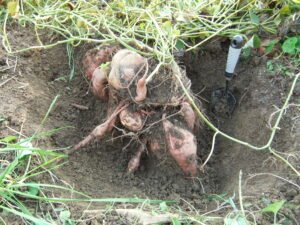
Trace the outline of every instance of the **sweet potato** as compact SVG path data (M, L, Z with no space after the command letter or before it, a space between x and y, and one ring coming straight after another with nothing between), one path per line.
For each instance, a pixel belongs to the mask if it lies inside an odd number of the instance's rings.
M112 57L115 53L115 52L119 50L119 47L117 46L106 46L99 49L91 49L87 51L82 61L85 74L88 78L88 79L92 79L95 69L99 67L102 63L105 63L111 61Z
M197 172L197 146L195 136L189 131L181 128L175 125L169 121L165 119L165 114L163 117L164 121L163 122L163 127L165 132L165 136L169 151L171 155L186 175L191 176L195 176Z
M137 112L133 112L128 108L127 108L120 112L120 113L119 117L122 124L125 127L131 131L138 131L142 129L144 124L143 123L142 115L141 114Z
M139 79L137 83L136 92L137 96L135 97L135 101L139 102L143 101L146 97L147 93L146 78L143 78Z
M144 153L145 147L144 145L140 145L136 153L135 154L131 159L128 164L127 171L127 173L131 173L135 172L138 168L140 164L140 161L143 151Z
M122 88L126 88L136 76L139 71L141 70L144 65L146 65L146 59L137 53L126 49L122 49L117 52L114 56L111 63L111 70L109 74L109 84L116 89L119 90Z
M77 150L85 146L95 139L95 138L102 139L106 133L112 131L109 129L112 129L111 122L115 120L119 113L127 107L128 107L128 104L126 104L123 102L121 102L116 108L111 115L104 123L99 125L85 138L76 145L74 147L72 151L69 152L71 153L75 150Z
M191 106L188 102L182 102L181 105L181 114L184 118L185 122L186 122L188 127L193 131L195 126L196 120L196 116L194 111Z
M108 70L106 69L96 68L93 73L92 78L92 90L95 96L96 96L104 100L108 100L108 91L107 86L108 82L107 79Z

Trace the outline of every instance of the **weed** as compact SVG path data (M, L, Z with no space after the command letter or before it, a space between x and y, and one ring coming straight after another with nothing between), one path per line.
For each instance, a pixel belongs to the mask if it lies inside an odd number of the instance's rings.
M246 3L235 1L221 2L217 0L204 2L200 1L151 1L112 1L106 2L79 0L75 2L53 0L49 1L40 1L31 0L22 1L18 4L13 4L8 11L3 28L4 32L3 44L8 52L24 51L30 49L52 47L56 45L65 43L69 45L76 46L83 42L108 43L118 43L143 55L156 58L163 64L172 62L174 51L181 50L191 51L217 36L230 37L238 33L248 34L261 30L276 34L276 26L275 19L280 16L280 10L284 6L279 0L273 8L268 8L268 3L261 1L250 1ZM12 16L22 25L34 25L38 38L40 30L47 29L54 33L58 34L64 39L51 43L43 43L39 41L39 45L23 49L12 49L6 33L6 25ZM72 71L72 50L68 46L68 54ZM268 14L269 18L265 20L260 19L262 14Z
M274 214L274 223L272 224L276 225L277 224L276 220L277 222L277 215L279 211L283 206L285 202L284 200L280 200L282 201L278 201L270 204L266 207L262 209L262 212L270 212Z

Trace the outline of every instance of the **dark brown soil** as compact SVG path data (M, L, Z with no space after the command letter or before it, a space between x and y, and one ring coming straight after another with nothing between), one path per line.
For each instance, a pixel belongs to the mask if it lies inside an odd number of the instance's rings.
M186 179L176 164L167 156L159 160L150 153L143 157L140 169L133 175L126 175L125 171L129 160L135 151L134 147L125 151L121 149L130 141L124 138L112 140L112 136L108 136L105 140L96 142L70 156L67 163L57 172L60 179L95 198L108 197L145 197L155 199L187 200L198 209L205 209L207 196L212 193L237 193L238 189L239 172L243 171L243 182L252 174L265 173L249 180L243 190L246 197L261 196L272 199L288 198L292 201L299 198L300 190L266 174L273 173L289 179L290 173L279 160L274 158L266 151L257 152L218 136L214 154L203 173L199 173L199 178L192 180ZM76 72L74 80L69 81L69 68L66 47L61 45L47 50L32 51L12 56L7 55L1 50L1 62L7 59L12 67L0 73L0 116L7 120L0 125L0 137L19 132L26 136L30 136L37 130L51 103L56 95L60 96L43 129L73 126L48 138L44 138L38 144L54 148L74 145L84 137L96 126L103 122L106 116L107 105L94 97L88 90L89 85L82 74L80 62L82 55L91 46L81 46L75 49ZM213 90L226 84L223 76L227 52L219 42L215 42L195 53L187 55L183 61L187 68L187 75L192 81L192 88L195 94L202 91L198 96L202 101L206 114L222 130L233 136L258 146L266 145L271 131L267 125L271 113L283 104L291 83L290 79L279 76L272 76L266 70L264 62L258 63L251 60L241 61L237 69L237 75L230 85L237 100L237 106L231 118L216 116L210 113L208 101ZM299 160L299 142L300 136L298 111L292 107L286 114L284 120L280 125L281 129L275 139L273 147L288 154L297 154L290 160ZM199 162L204 161L210 151L212 134L205 126L197 135ZM24 47L25 43L30 45L35 44L34 34L16 27L9 34L12 46ZM77 109L73 104L85 105L89 110ZM299 206L292 214L300 219ZM294 97L293 101L299 100L299 95ZM296 190L291 194L290 189Z

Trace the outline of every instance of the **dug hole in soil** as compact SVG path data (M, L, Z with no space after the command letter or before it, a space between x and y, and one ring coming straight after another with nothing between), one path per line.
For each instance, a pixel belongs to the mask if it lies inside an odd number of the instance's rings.
M186 179L177 164L169 157L159 160L150 154L144 156L138 171L131 175L125 175L127 164L136 149L121 150L128 143L127 139L118 139L111 141L112 136L107 136L106 140L96 141L70 156L64 166L56 172L60 178L68 183L78 190L97 198L106 197L147 197L153 199L184 199L198 208L205 208L203 202L206 195L213 193L230 193L237 192L238 188L239 171L242 170L244 180L249 174L260 173L274 173L274 169L282 176L287 176L288 172L266 151L255 151L217 136L214 154L206 167L204 173L200 172L197 179ZM70 69L68 63L67 49L61 45L50 49L25 52L15 56L7 56L2 49L1 56L1 65L5 67L7 58L11 65L15 65L1 73L1 82L11 79L1 86L0 106L0 115L8 120L1 124L1 137L11 134L12 130L19 131L26 136L31 136L39 126L56 94L60 96L55 108L51 113L44 128L46 130L63 127L73 126L49 137L43 138L38 144L52 148L72 146L80 141L84 137L96 126L102 123L106 118L107 105L94 97L92 93L88 92L89 84L82 72L81 60L84 53L92 46L86 45L76 48L74 53L76 66L74 80L68 83ZM259 63L255 60L241 60L236 70L237 76L233 79L231 87L237 99L237 106L231 117L217 117L210 112L208 103L211 93L215 88L225 86L224 72L228 47L217 40L201 48L195 53L186 54L180 63L186 66L187 74L192 82L192 90L202 101L204 111L213 123L226 133L254 145L261 146L267 143L271 132L267 125L271 113L275 111L274 105L281 107L285 101L291 82L279 76L271 76L266 70L264 62ZM274 148L280 151L295 151L299 146L296 140L300 138L299 133L299 121L291 120L296 112L289 110L274 141ZM288 196L290 186L281 193L280 188L283 184L271 176L258 176L248 181L244 191L245 195L260 195L264 193L274 193L279 196ZM212 133L204 124L202 129L197 133L199 164L205 160L211 148ZM18 28L10 31L9 36L12 46L22 47L35 44L36 40L34 34ZM74 104L86 106L88 110L75 108ZM290 199L294 199L299 193L298 189ZM296 98L300 94L295 92Z

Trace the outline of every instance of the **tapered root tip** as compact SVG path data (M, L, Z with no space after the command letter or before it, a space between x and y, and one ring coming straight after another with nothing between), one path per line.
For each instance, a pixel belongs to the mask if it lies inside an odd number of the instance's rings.
M135 97L135 101L140 102L144 100L145 100L147 93L146 79L144 78L142 78L138 80L137 85L136 92L137 96Z

